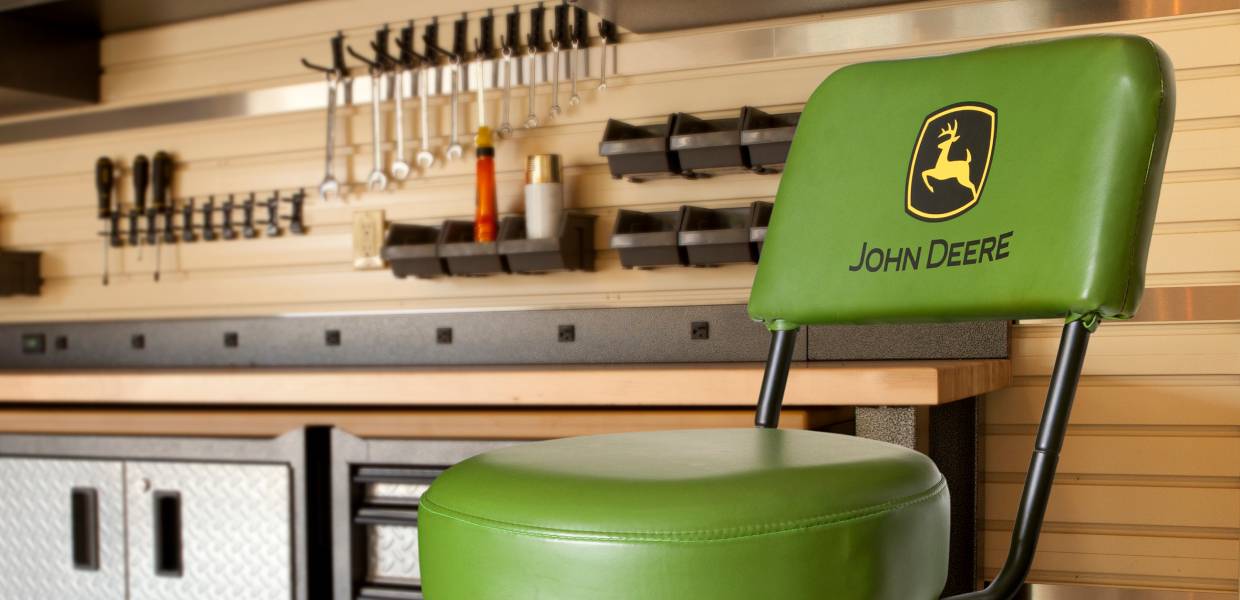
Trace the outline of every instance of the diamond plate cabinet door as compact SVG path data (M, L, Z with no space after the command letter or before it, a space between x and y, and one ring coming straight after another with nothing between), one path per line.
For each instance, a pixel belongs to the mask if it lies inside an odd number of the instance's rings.
M122 600L126 599L123 470L122 462L0 458L0 598L7 600Z
M293 597L291 498L291 476L288 466L157 462L128 462L126 466L129 537L130 600L286 600Z

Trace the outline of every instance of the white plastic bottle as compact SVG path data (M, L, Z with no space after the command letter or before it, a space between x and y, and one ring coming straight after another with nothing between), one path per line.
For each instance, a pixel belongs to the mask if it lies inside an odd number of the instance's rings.
M525 218L527 238L532 239L557 237L564 209L563 188L561 181L561 167L560 156L555 154L541 154L527 156L524 191L525 203Z

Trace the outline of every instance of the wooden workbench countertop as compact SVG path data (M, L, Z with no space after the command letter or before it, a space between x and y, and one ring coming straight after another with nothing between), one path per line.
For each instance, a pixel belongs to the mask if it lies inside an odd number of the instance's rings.
M0 373L0 403L115 403L219 405L454 406L753 406L763 376L762 364L711 365L562 366L359 370L277 370L61 371ZM1011 380L1010 360L981 360L838 362L795 365L791 371L785 401L786 406L876 405L936 405L986 393L1006 386Z

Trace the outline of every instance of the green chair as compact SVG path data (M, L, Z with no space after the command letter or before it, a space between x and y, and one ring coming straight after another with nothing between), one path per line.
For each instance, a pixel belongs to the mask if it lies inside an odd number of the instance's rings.
M855 65L832 74L815 92L803 112L787 163L749 304L750 315L774 332L754 429L657 432L581 437L510 447L469 459L441 475L421 501L420 554L425 596L430 600L877 600L927 600L940 597L946 576L949 523L948 487L934 464L922 454L884 443L841 435L776 429L797 330L803 325L1067 317L1006 565L987 589L957 598L1007 600L1019 589L1030 569L1090 332L1104 319L1130 318L1137 308L1174 110L1172 68L1157 47L1139 36L1094 36L998 47L956 55Z

